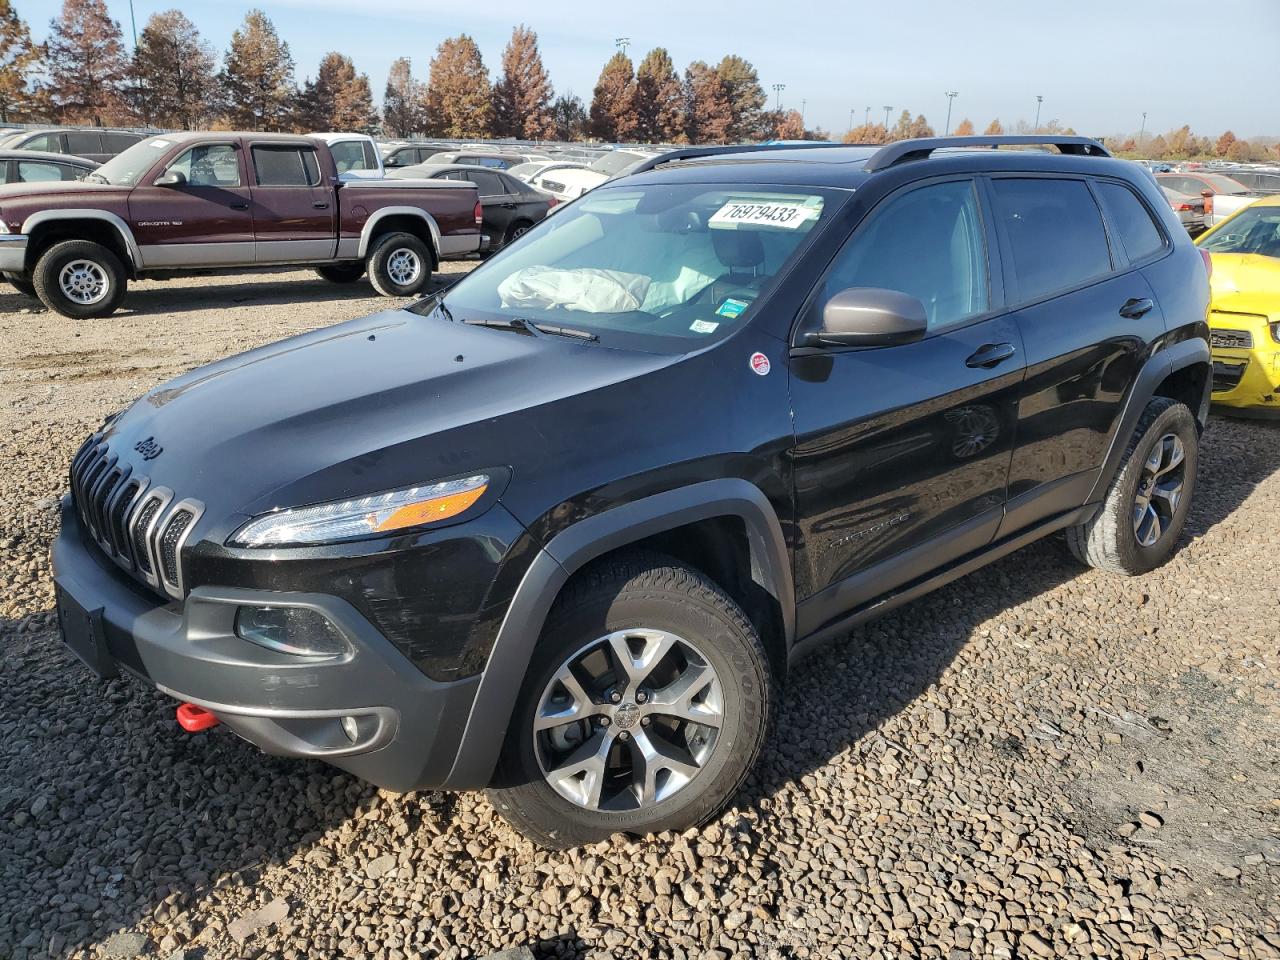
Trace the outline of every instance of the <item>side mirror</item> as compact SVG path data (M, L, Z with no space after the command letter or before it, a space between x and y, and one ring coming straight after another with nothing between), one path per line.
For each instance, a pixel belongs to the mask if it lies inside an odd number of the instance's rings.
M821 327L810 338L820 345L873 347L903 344L922 339L927 330L927 315L924 305L917 299L901 292L887 289L854 287L843 290L831 297L823 307Z
M187 181L186 175L180 171L175 170L167 173L158 178L155 182L155 186L176 187L186 185Z
M384 159L384 167L397 167L402 165L401 160L397 157L393 156Z

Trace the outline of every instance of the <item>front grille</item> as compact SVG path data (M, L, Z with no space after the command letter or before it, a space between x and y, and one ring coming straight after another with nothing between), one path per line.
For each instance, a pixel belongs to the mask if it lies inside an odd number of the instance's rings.
M1212 380L1212 393L1218 393L1233 390L1238 386L1246 370L1247 364L1234 364L1215 361L1213 365Z
M542 189L555 193L563 193L565 190L565 185L561 182L543 178L542 183Z
M183 596L180 556L185 539L203 511L203 505L191 499L176 501L173 492L163 487L151 486L148 478L137 473L112 452L99 434L95 434L80 449L72 460L70 479L72 499L86 533L104 553L136 578L162 593L178 598Z
M1250 349L1254 346L1251 332L1247 330L1229 329L1211 329L1210 334L1210 347L1233 349Z

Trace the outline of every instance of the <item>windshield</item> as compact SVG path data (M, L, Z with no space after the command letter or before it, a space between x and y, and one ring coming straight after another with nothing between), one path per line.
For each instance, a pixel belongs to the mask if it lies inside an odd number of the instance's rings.
M589 169L610 176L614 175L643 160L648 157L625 151L614 151L603 156L590 164Z
M133 186L143 174L147 172L166 149L173 145L175 141L162 137L152 137L130 147L98 168L86 178L94 182L107 183L119 186Z
M442 301L455 321L502 323L524 321L593 334L605 342L645 349L688 351L739 329L751 318L754 304L765 295L819 223L829 218L846 194L834 190L769 186L685 184L602 189L566 208L453 286ZM420 307L423 313L436 306L430 299Z
M1202 240L1200 247L1214 253L1256 254L1280 259L1280 206L1255 206L1244 209Z

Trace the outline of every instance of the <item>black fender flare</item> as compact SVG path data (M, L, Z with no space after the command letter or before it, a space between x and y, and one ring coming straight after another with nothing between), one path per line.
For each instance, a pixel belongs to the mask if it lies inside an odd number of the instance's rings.
M1173 373L1197 364L1204 364L1210 372L1205 379L1204 391L1197 408L1191 411L1202 428L1207 421L1210 399L1212 362L1210 349L1206 340L1195 336L1158 350L1149 357L1139 371L1122 411L1117 428L1113 435L1103 467L1086 503L1095 503L1102 499L1119 469L1130 438L1142 413L1155 394L1157 387Z
M573 573L605 553L665 531L697 521L729 516L744 521L755 572L780 605L788 648L794 639L796 608L789 550L774 508L760 488L741 478L724 478L706 481L652 495L585 518L557 534L538 552L517 588L496 637L477 690L451 771L442 786L454 789L473 789L487 786L496 766L509 722L542 627L557 595Z

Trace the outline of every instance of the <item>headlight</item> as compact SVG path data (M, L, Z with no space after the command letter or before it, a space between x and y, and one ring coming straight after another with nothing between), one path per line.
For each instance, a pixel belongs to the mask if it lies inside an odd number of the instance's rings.
M489 487L489 475L476 475L470 477L414 487L337 502L280 511L251 520L239 529L229 540L231 546L253 547L319 544L380 534L436 522L456 516L474 505Z

